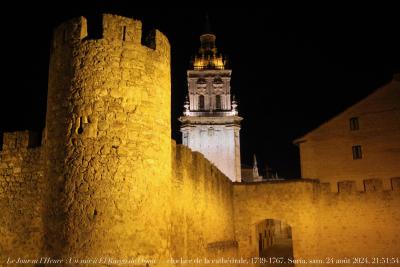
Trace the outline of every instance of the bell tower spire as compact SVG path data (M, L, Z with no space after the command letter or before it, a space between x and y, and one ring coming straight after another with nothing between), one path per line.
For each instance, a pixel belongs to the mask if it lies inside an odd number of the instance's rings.
M210 22L206 13L205 26L204 32L200 36L200 47L198 53L195 57L193 63L193 67L195 70L216 69L225 69L226 65L226 61L221 54L218 53L216 45L216 35L211 32Z
M203 34L212 33L211 30L211 26L209 18L208 13L205 14L205 19L204 30Z
M259 177L259 173L257 163L256 155L254 153L253 155L253 178L257 178Z
M211 33L208 20L206 18L206 24L205 31L200 37L200 47L194 59L192 68L187 71L188 87L188 98L184 104L184 113L179 119L182 123L181 128L183 144L195 151L199 151L212 162L228 177L234 182L241 182L240 145L240 137L239 137L241 117L238 116L237 103L231 96L230 80L232 71L226 68L226 63L221 54L217 51L215 34Z

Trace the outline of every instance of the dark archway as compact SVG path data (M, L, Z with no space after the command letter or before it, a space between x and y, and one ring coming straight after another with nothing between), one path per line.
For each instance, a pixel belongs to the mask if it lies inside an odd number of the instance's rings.
M258 245L259 257L262 258L260 266L296 266L288 260L293 258L293 252L292 231L291 226L281 221L272 219L267 219L260 222L257 226L257 231ZM283 262L285 263L280 264L276 261Z

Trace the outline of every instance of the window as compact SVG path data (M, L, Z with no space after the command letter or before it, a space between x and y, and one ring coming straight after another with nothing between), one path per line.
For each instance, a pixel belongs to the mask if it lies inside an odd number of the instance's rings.
M362 157L362 153L361 146L359 145L354 146L352 147L353 157L354 160L359 159L363 158Z
M76 131L77 131L78 134L82 134L83 132L83 128L84 130L83 126L83 122L82 117L79 117L79 126Z
M199 97L199 109L202 110L204 109L204 97L205 96L201 95Z
M216 77L213 82L215 83L213 84L223 84L223 81L220 77Z
M352 117L354 118L350 118L350 130L354 131L355 130L359 130L359 124L358 117Z
M220 95L216 95L216 109L221 109L221 96Z
M207 82L204 78L200 78L197 80L197 84L206 84Z
M122 29L122 40L125 41L126 41L126 26L123 26Z
M188 136L189 136L187 132L186 131L183 135L183 143L184 145L188 145Z

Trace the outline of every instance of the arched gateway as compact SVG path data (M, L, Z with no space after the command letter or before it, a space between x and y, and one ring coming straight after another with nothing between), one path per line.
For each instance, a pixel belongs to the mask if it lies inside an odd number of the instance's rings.
M279 220L271 219L267 219L262 221L256 225L256 229L258 244L258 255L260 258L260 266L275 266L279 263L280 266L294 266L289 259L293 259L293 253L292 230L290 225L286 223Z

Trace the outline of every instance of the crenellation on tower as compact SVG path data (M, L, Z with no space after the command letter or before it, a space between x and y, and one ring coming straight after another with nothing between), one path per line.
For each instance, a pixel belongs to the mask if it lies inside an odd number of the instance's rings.
M111 255L127 258L131 257L166 258L169 254L166 232L169 220L170 207L165 204L170 202L171 163L170 104L170 46L167 38L156 30L152 36L153 48L142 45L141 22L128 18L107 14L102 17L102 33L100 39L85 38L54 49L50 60L49 77L48 110L46 117L47 158L46 171L48 182L48 200L45 219L50 226L45 233L45 251L53 256L96 257ZM148 236L143 225L153 225L154 235ZM65 26L61 25L58 30L70 27L78 29L73 19ZM155 199L142 193L148 190L154 192L159 197ZM148 249L140 247L141 242L146 242ZM110 217L120 221L119 225L114 224Z
M165 48L169 46L169 42L167 37L162 33L156 29L153 29L144 31L141 21L129 18L111 14L104 14L94 20L94 18L87 18L83 16L71 19L57 26L53 33L52 45L52 49L64 45L70 45L76 42L93 42L100 41L104 43L108 43L114 45L119 45L128 47L132 49L139 45L152 49L148 52L151 53L151 50L155 50L162 56L170 54L170 50ZM93 37L95 31L97 37ZM91 26L90 28L88 27L89 21Z
M119 41L128 43L132 42L136 44L140 44L142 37L142 22L134 19L110 14L104 14L102 18L103 22L103 38L110 41Z
M53 31L52 46L51 45L52 50L64 45L83 40L88 36L87 20L84 16L73 18L57 26Z

